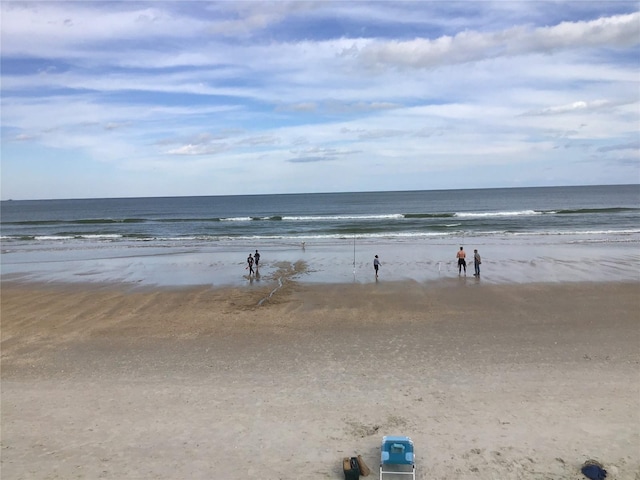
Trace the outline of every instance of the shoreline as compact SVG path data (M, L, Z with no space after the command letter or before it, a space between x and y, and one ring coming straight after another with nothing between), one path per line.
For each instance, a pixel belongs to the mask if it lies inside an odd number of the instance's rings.
M458 276L455 254L461 244L446 242L381 239L375 242L358 242L357 251L349 241L323 244L291 245L278 242L235 245L201 245L190 248L143 245L87 245L74 248L62 245L57 249L4 248L2 254L2 280L17 280L33 282L65 282L77 284L125 283L150 287L225 286L241 286L285 278L308 284L359 283L374 283L373 255L380 255L379 281L414 281L419 282L448 281ZM473 249L478 248L482 258L482 283L499 284L629 281L640 281L640 257L637 240L630 238L628 242L571 243L568 239L549 239L542 236L534 239L513 238L498 240L480 237L464 239L468 262L468 277L473 278ZM249 277L246 273L246 254L257 249L262 253L260 276Z
M147 479L342 478L341 457L361 454L375 476L382 434L410 435L416 445L417 479L580 479L579 465L590 458L602 462L612 480L636 480L640 467L637 451L640 447L640 334L638 282L494 284L426 284L414 281L310 285L290 280L259 306L272 286L160 288L2 282L2 473L8 478L142 478Z

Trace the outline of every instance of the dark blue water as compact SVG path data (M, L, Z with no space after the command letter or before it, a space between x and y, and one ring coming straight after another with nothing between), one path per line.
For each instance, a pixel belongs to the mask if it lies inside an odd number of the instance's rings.
M1 204L1 234L4 247L23 243L90 242L166 242L177 243L272 239L303 241L344 238L356 235L361 238L442 237L532 235L579 235L587 239L604 235L637 235L640 231L640 185L617 186L555 187L467 190L314 194L239 196L6 201Z

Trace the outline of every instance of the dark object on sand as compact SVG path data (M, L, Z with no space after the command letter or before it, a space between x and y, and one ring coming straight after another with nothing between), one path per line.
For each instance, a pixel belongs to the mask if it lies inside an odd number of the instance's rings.
M600 463L594 460L587 460L583 465L581 469L582 474L591 480L606 480L607 472Z
M345 477L345 480L358 480L360 476L360 470L357 457L344 457L343 462L343 469Z

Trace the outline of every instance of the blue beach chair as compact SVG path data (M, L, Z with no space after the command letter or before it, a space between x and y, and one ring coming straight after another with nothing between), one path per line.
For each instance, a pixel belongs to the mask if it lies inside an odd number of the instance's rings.
M383 475L411 475L413 480L415 480L415 459L413 443L409 437L403 436L384 436L382 440L381 451L380 474L380 480L383 480Z

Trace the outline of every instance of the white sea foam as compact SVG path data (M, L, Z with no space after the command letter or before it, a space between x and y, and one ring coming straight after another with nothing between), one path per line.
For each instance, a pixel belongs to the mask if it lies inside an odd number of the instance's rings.
M384 220L403 219L405 218L403 214L396 213L394 214L380 214L356 215L358 214L350 215L287 215L279 216L281 215L258 216L254 217L246 216L221 218L220 221L227 222L248 222L257 220L266 221L272 220L276 217L280 218L284 221L290 221L294 222L298 221L315 222L337 221L346 220Z
M35 235L34 240L43 241L54 241L67 240L71 240L75 238L74 236L64 235L52 236L54 235L48 236L42 235L44 236L36 236Z
M221 221L226 222L237 222L235 221L242 222L251 221L252 219L252 217L232 217L228 218L222 218Z
M291 221L325 221L348 220L379 220L400 219L404 219L404 214L371 214L369 215L327 215L295 216L283 216L281 219Z
M528 216L537 215L541 215L544 213L539 211L531 210L523 210L521 211L511 211L489 212L476 213L470 212L458 212L454 214L455 217L464 218L480 218L503 217Z
M371 239L444 238L472 237L476 236L491 237L552 237L556 236L593 237L595 241L601 241L603 236L632 236L640 234L640 229L574 230L558 230L536 231L478 230L470 232L460 229L454 229L461 224L450 224L445 226L450 230L430 231L400 231L360 232L346 233L342 232L328 233L263 234L243 235L211 234L158 237L129 237L119 234L45 235L30 237L36 241L43 242L78 241L76 242L106 240L110 241L139 242L154 242L161 243L170 242L187 244L194 241L203 242L234 242L257 241L306 241L315 240L326 241L357 238L362 239ZM30 241L17 236L1 236L3 242L12 242Z
M568 236L591 235L631 235L640 233L640 229L631 229L613 230L587 230L565 231L558 230L554 231L536 232L507 232L508 235L521 236Z
M94 239L115 239L122 238L123 236L119 234L84 234L78 236L79 238Z

